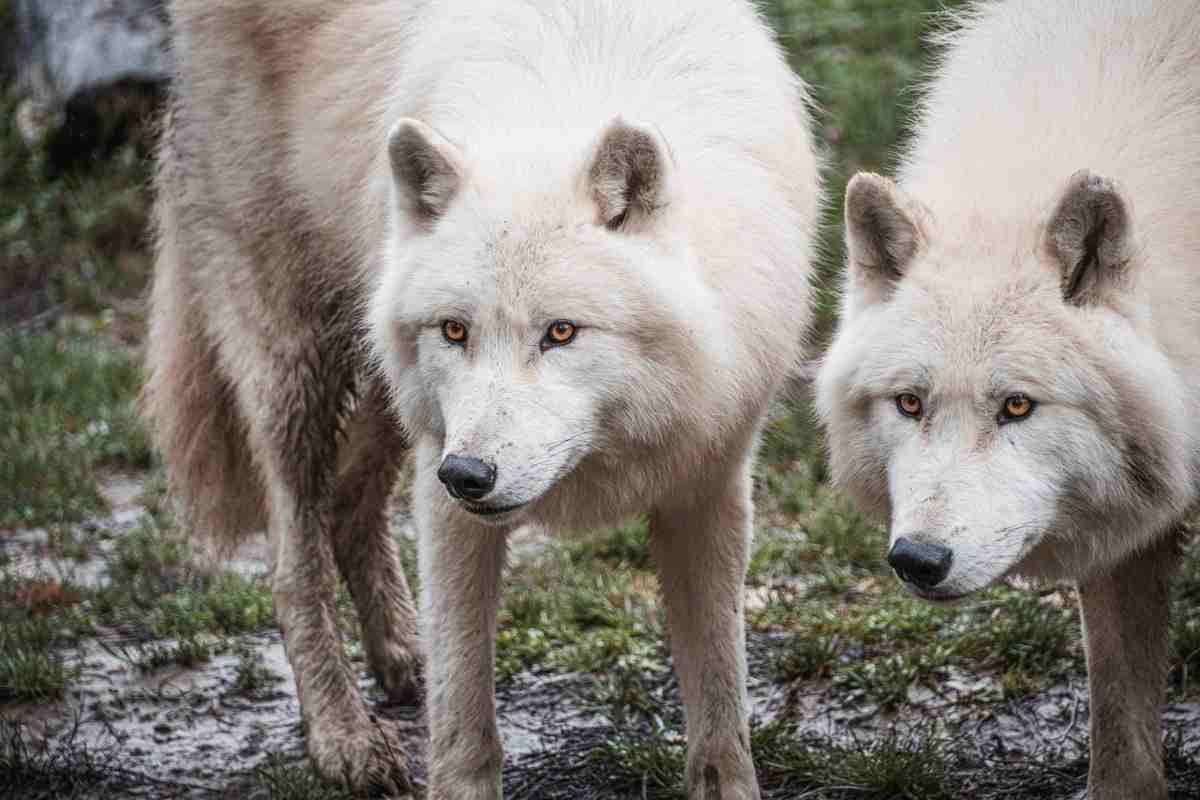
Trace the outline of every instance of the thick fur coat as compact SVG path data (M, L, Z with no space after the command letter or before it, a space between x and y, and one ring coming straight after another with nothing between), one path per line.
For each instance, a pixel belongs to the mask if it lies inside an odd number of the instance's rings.
M423 655L430 726L429 797L499 798L501 753L494 713L493 650L506 533L523 524L582 529L647 512L688 719L688 781L692 797L757 798L748 741L741 592L751 526L749 462L767 404L797 358L809 312L808 267L818 204L817 174L804 93L752 5L738 0L704 0L672 5L574 0L562 2L174 0L176 76L158 183L159 252L153 295L146 410L190 526L226 542L265 522L274 552L273 590L307 725L308 749L324 775L401 791L409 785L407 768L387 724L369 719L333 625L334 569L347 579L363 622L368 662L393 697L409 697ZM418 649L414 611L382 516L391 482L410 445L417 461L411 502L419 530L423 636Z
M1200 52L1200 3L1129 0L1015 0L969 6L941 38L946 49L919 112L916 138L901 160L897 182L864 173L851 180L846 197L848 263L840 327L818 375L818 406L828 431L833 475L869 511L891 523L890 560L911 590L936 601L961 597L1005 575L1080 582L1092 695L1091 798L1165 797L1159 725L1166 664L1166 583L1174 561L1176 532L1200 489Z

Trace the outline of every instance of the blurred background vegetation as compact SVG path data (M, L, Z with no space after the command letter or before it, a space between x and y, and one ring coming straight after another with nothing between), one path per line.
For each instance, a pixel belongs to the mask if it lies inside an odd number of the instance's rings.
M59 699L81 677L63 649L109 628L133 631L148 644L136 659L145 670L204 662L220 651L239 652L239 692L270 682L237 637L272 628L270 594L262 580L197 570L163 506L161 480L134 410L150 265L147 226L154 118L162 87L126 82L65 108L65 126L40 126L6 59L13 30L12 3L0 0L0 454L0 539L33 526L48 532L45 553L57 559L101 559L104 579L94 587L6 570L16 551L0 547L0 703ZM820 436L802 391L779 405L766 432L756 479L757 531L748 584L752 672L786 697L775 721L756 730L754 744L768 797L1030 797L1063 796L1084 778L1086 763L1019 764L1020 773L937 739L872 738L864 743L826 742L823 750L799 732L809 708L848 709L846 718L915 719L933 729L929 700L951 679L964 686L962 719L977 719L1054 686L1082 682L1084 666L1071 590L1029 592L998 586L968 605L938 609L903 595L883 561L884 537L828 485ZM683 748L642 520L586 540L554 543L513 561L498 644L498 671L503 683L527 674L593 675L580 692L613 723L583 762L545 762L541 768L573 780L605 780L598 797L680 798ZM810 84L825 167L827 209L816 278L820 297L814 356L832 328L842 259L841 200L846 181L857 170L889 172L930 54L921 37L953 3L934 0L773 0L762 5L796 71ZM1190 698L1200 658L1200 567L1193 557L1177 587L1172 697ZM327 796L304 767L272 758L256 772L256 791L275 798ZM143 482L144 516L121 530L105 522L104 480L117 473ZM0 793L22 781L50 781L47 764L0 742ZM361 659L355 621L344 589L340 598L348 652ZM535 797L559 797L543 773ZM411 580L412 545L403 541Z

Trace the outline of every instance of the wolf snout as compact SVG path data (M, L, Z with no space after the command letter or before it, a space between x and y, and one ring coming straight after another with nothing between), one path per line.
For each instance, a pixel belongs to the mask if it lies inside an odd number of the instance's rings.
M942 582L949 573L953 560L953 550L941 545L917 542L905 537L896 538L887 556L887 561L901 580L923 590L930 590Z
M477 501L482 499L493 490L496 480L496 467L479 459L450 454L445 457L437 472L438 479L444 484L451 495L456 498Z

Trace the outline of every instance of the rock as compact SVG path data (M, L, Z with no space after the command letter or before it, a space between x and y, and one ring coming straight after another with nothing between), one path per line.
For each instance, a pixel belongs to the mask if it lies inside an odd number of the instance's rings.
M38 105L48 109L62 109L75 97L100 91L122 82L159 83L168 78L167 19L161 0L15 0L11 10L15 17L16 43L15 57L18 80Z

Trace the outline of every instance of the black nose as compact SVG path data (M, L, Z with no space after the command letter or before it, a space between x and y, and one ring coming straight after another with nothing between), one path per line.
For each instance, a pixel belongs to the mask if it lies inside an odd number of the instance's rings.
M928 591L944 580L951 568L953 557L953 550L940 545L915 542L902 536L896 540L887 557L888 562L900 579Z
M494 467L478 459L453 455L449 455L443 461L437 473L438 478L448 489L452 496L472 500L480 500L492 490L495 484L496 471Z

